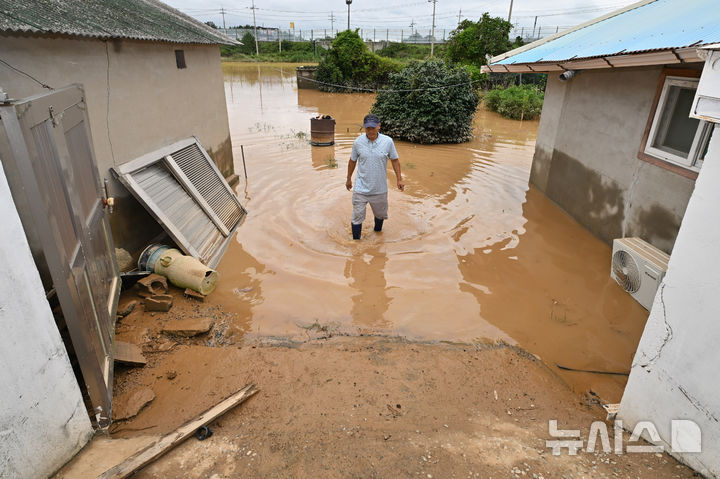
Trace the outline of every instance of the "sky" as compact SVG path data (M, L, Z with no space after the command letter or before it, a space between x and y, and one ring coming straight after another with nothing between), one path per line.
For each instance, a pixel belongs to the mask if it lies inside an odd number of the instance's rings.
M551 30L568 28L633 3L629 0L513 0L512 22L518 28L532 29L537 15L537 25ZM318 30L331 28L331 12L334 17L334 29L345 29L347 24L347 6L344 0L255 0L256 25L289 29L292 21L295 29ZM417 30L429 30L432 23L433 3L429 0L353 0L350 9L351 28L374 29L411 29L411 22ZM168 4L204 22L212 21L222 28L221 8L226 11L225 20L227 27L253 23L252 0L218 1L196 0L163 0ZM458 24L458 18L477 20L485 11L494 16L507 18L511 0L490 1L480 0L436 0L436 29L447 29L448 32Z

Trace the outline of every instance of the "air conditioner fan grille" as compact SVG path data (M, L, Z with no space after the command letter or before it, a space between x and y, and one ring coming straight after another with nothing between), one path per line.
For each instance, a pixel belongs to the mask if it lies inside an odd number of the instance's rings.
M612 267L617 283L626 291L630 293L634 293L638 291L641 285L639 270L637 264L631 255L627 251L619 250L614 253L612 261Z

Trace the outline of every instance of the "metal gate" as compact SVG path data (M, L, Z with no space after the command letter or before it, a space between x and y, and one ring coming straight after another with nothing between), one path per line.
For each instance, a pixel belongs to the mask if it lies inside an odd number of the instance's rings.
M34 225L39 235L54 285L99 425L107 425L111 417L113 366L112 349L115 317L120 287L120 280L100 178L97 169L90 133L83 88L75 85L0 106L0 114L30 206Z

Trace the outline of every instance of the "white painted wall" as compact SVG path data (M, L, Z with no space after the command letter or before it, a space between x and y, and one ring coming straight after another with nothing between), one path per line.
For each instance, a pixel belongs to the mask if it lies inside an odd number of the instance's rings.
M717 215L720 195L720 128L716 127L702 168L679 231L666 276L657 294L637 351L618 415L631 430L638 421L653 421L667 449L672 445L671 424L672 419L689 419L698 424L702 432L702 453L670 453L707 477L720 478L720 386L718 380L718 368L720 364L720 222Z
M93 431L67 353L56 326L11 195L3 168L0 163L0 216L3 224L0 230L0 263L2 270L0 277L0 478L38 478L50 475L72 457L92 437Z

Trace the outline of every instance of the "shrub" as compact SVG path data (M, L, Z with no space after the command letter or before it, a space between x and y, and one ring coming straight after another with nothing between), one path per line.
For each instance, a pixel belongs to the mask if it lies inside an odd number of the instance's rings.
M512 86L504 89L500 88L496 88L487 93L484 99L487 108L500 114L505 117L518 120L533 119L539 116L541 112L544 96L543 92L533 85L524 85L522 86Z
M472 121L479 99L466 69L449 65L441 60L427 60L429 61L412 63L399 73L391 75L388 89L379 91L372 112L380 117L382 124L382 131L395 138L418 143L458 143L469 140L472 136ZM458 85L444 88L438 88L446 85Z
M338 85L362 88L375 89L387 84L391 74L399 71L403 67L399 63L387 58L383 58L370 52L365 44L356 32L347 30L338 34L336 38L332 43L332 47L320 62L316 74L316 80L332 85L318 84L320 90L329 91L352 92L352 89L333 86Z

